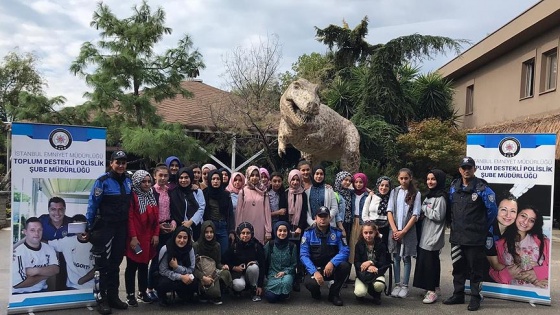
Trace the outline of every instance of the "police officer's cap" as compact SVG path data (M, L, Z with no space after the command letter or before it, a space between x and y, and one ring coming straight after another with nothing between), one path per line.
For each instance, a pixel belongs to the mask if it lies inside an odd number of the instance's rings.
M112 153L111 157L111 161L116 160L126 160L127 158L127 156L125 152L121 150L120 150Z
M321 206L318 210L316 214L318 216L330 216L330 212L329 208L325 207L326 206Z

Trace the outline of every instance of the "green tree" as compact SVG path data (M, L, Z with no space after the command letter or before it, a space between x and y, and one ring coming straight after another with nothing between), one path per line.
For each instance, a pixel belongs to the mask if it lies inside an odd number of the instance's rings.
M0 66L0 119L3 121L12 121L20 119L21 112L31 110L26 107L33 103L28 102L30 97L40 97L45 103L50 103L55 105L59 105L64 102L64 98L59 96L51 100L47 99L43 93L43 87L46 86L46 82L41 76L37 68L37 64L38 60L36 56L30 53L9 52L4 58ZM40 113L45 113L43 108ZM34 109L38 111L39 107Z
M133 148L132 152L146 157L153 156L152 149L163 151L168 148L168 143L158 142L157 132L143 133L147 129L161 129L163 135L173 131L178 139L187 139L183 132L162 122L153 103L181 95L189 98L193 95L179 84L182 80L196 77L204 66L201 53L193 47L193 43L189 35L184 35L174 48L170 48L158 55L155 50L155 45L172 32L171 28L165 26L165 12L161 7L153 11L145 0L141 5L133 7L133 14L129 17L120 19L115 16L107 5L99 3L90 25L100 31L100 40L94 43L90 42L83 43L79 55L70 67L71 72L84 78L93 91L84 93L88 100L85 104L86 110L94 114L92 124L108 127L108 143L118 144L122 141L123 147ZM182 146L175 147L176 152L189 151L193 141L181 141ZM141 140L149 141L151 148L131 144ZM132 139L132 135L146 139Z
M437 119L428 119L410 125L410 132L397 136L397 144L401 151L401 158L404 164L414 172L416 178L420 179L424 179L430 169L434 168L438 168L449 174L453 174L457 173L457 161L463 156L466 149L466 133L456 128L451 121L441 121Z

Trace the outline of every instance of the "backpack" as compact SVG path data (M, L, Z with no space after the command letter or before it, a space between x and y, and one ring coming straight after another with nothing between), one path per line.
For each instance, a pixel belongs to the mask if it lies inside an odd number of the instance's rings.
M195 268L202 272L203 275L211 278L215 280L216 279L218 275L217 276L216 262L210 257L202 255L197 255L196 257L196 261Z

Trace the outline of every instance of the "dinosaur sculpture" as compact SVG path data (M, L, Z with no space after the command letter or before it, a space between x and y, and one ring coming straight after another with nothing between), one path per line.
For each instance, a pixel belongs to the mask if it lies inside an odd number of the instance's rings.
M359 150L360 138L358 131L353 123L343 117L327 106L321 103L317 93L317 86L304 79L298 79L290 84L280 99L280 107L281 117L278 132L278 153L281 157L285 152L287 144L291 144L300 151L305 159L313 163L317 163L324 160L331 161L340 159L342 169L351 172L357 172L360 164L360 154Z

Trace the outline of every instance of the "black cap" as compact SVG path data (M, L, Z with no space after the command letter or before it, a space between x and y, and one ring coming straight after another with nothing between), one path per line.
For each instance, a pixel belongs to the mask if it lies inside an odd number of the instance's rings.
M316 214L318 216L322 216L326 215L330 216L330 212L329 208L325 207L326 206L321 206L318 210Z
M467 166L469 166L476 167L475 162L471 157L465 156L467 157L462 158L460 165L460 167Z
M121 150L120 150L112 153L111 157L111 161L116 160L124 159L125 161L127 158L127 156L125 152Z

